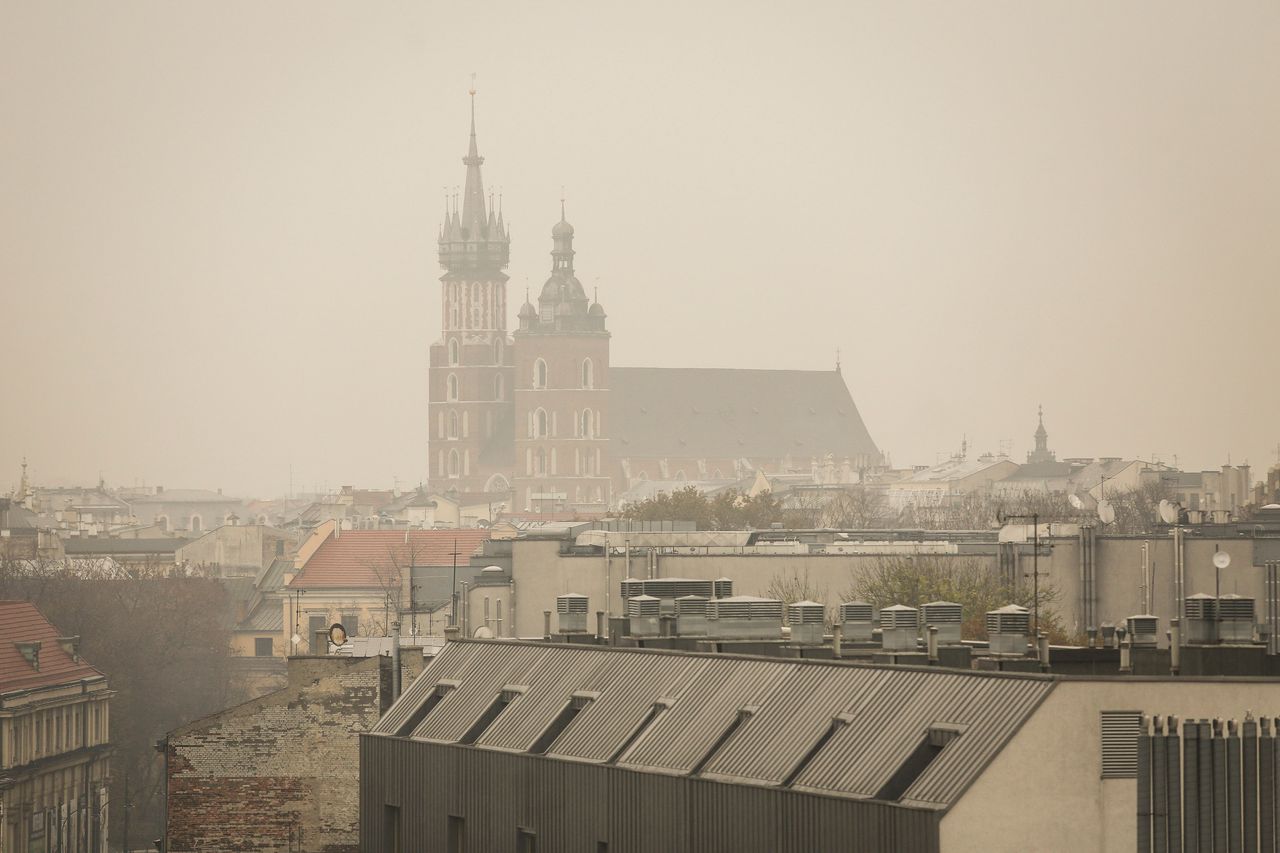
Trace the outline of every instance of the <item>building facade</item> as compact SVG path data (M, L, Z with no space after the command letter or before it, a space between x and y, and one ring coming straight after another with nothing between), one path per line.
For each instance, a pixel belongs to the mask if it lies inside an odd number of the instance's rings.
M107 784L109 773L109 702L111 695L105 675L79 657L79 637L65 637L28 601L0 601L0 625L5 633L0 646L0 853L100 853L107 849Z

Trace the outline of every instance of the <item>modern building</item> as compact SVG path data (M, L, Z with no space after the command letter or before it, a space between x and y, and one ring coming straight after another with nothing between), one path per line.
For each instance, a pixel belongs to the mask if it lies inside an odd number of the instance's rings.
M1280 681L1241 679L1079 678L887 666L503 641L450 642L370 733L360 737L360 849L372 853L433 849L444 851L661 851L665 853L809 853L816 850L1020 853L1027 851L1132 851L1136 840L1138 735L1143 709L1207 719L1280 702Z
M642 480L746 479L760 470L776 473L811 470L815 460L833 459L833 465L863 470L881 464L881 456L864 425L838 367L832 371L624 368L612 366L605 312L595 293L589 295L575 274L574 228L563 215L552 229L551 271L534 303L528 295L518 312L519 328L507 334L509 231L500 208L484 190L475 126L474 97L463 197L448 200L438 242L441 276L441 336L430 348L428 426L429 481L432 492L492 493L509 502L509 510L550 514L597 513L613 505L614 498Z
M65 636L28 601L0 601L0 850L4 853L100 853L107 849L107 785L109 773L109 702L112 695L105 675L79 656L79 637Z

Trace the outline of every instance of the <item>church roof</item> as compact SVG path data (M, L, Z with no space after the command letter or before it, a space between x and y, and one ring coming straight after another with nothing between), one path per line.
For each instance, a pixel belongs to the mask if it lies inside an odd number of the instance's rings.
M706 368L610 368L613 445L610 452L617 457L684 457L779 458L789 454L801 460L832 453L836 458L865 456L878 461L879 453L859 413L841 374L835 371L765 370Z

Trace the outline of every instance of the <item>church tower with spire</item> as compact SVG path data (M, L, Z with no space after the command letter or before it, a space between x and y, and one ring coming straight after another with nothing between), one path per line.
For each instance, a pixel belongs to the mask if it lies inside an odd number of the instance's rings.
M537 306L527 300L519 312L519 327L515 332L515 396L516 458L514 486L515 509L536 512L604 511L612 501L608 452L609 416L609 336L603 306L589 298L574 271L573 227L566 219L561 201L561 220L552 228L552 270L538 297Z
M1027 460L1028 464L1052 463L1056 461L1056 454L1048 449L1048 435L1043 422L1043 408L1041 405L1038 411L1039 423L1034 435L1035 449L1027 454Z
M513 350L507 331L507 277L510 237L499 206L484 191L475 125L475 89L471 90L471 122L468 154L462 159L467 172L461 197L446 197L445 216L437 241L441 268L442 336L430 347L429 388L429 480L433 491L467 493L489 492L509 500L513 462Z

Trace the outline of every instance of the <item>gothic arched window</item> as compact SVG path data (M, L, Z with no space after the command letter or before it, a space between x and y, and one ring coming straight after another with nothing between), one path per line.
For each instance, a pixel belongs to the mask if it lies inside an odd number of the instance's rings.
M593 388L594 373L592 360L587 358L582 361L581 380L582 388L587 389Z
M547 376L548 372L546 363L543 359L538 358L535 363L534 367L533 386L537 389L543 389L547 387Z
M499 338L494 340L494 358L495 364L499 365L503 364L504 347L502 338Z
M494 377L494 399L500 401L504 399L505 391L505 386L503 376L499 374Z
M447 438L452 439L457 439L459 432L459 419L456 411L450 411L448 417L448 427Z
M589 439L594 437L594 421L591 409L583 410L581 421L581 437Z
M459 345L456 337L449 340L448 349L448 357L450 365L457 365L459 362Z
M459 398L459 393L458 380L455 374L450 374L447 379L447 399L450 401L457 401Z
M459 469L460 457L457 449L449 451L448 476L455 478L459 476Z
M534 437L539 438L546 438L548 435L548 416L545 410L540 408L535 412L534 423Z

